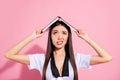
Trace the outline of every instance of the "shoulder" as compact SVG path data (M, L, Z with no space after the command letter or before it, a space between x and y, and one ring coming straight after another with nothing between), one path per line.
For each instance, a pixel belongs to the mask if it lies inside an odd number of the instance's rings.
M28 55L30 62L29 66L28 64L29 68L30 69L36 69L40 71L42 74L42 71L45 59L45 54L43 53L38 53L36 54L32 54Z
M76 64L78 68L86 67L90 67L89 66L91 55L80 53L75 53L74 55Z
M75 53L74 54L75 59L80 58L90 57L92 55L80 53L77 52Z
M43 56L44 58L45 54L43 53L36 53L34 54L30 54L27 56L31 56L42 57Z
M43 53L35 53L37 54L32 54L28 55L29 57L29 59L42 60L43 62L45 58L45 54Z

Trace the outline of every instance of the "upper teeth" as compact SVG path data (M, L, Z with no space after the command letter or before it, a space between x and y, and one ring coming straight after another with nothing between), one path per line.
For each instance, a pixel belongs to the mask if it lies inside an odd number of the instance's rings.
M62 42L63 41L59 41L58 44L61 44Z

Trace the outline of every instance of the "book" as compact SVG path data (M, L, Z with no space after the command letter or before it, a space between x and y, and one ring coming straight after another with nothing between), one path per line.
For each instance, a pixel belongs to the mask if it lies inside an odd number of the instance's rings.
M59 20L59 17L57 17L46 26L42 29L42 32L46 31L50 26L58 20Z
M62 18L59 16L58 16L53 20L46 26L42 29L42 32L45 32L51 25L57 21L62 21L67 25L74 31L77 32L78 30L67 22Z
M58 20L62 21L68 25L73 31L77 32L78 30L67 22L62 18L59 16L60 19Z

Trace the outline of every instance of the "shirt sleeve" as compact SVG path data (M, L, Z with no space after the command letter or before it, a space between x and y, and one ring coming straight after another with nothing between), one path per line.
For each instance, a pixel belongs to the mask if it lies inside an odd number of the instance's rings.
M27 55L29 56L30 64L28 66L29 70L33 69L37 69L38 70L42 73L42 71L45 59L45 54L33 54L31 55Z
M78 69L83 68L91 68L90 61L91 55L83 54L77 53L75 54L75 58L76 64Z

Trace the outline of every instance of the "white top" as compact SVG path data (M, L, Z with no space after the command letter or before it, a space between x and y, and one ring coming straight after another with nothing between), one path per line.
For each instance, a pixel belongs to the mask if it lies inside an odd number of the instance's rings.
M30 56L29 54L30 65L28 65L28 66L30 70L33 69L37 69L41 74L42 76L42 72L45 59L45 54L31 54ZM84 68L90 68L90 59L91 57L92 56L83 54L77 53L73 55L75 56L75 61L76 63L77 69ZM49 60L48 66L46 72L46 80L73 80L74 78L74 74L72 66L69 60L69 76L65 77L61 77L55 78L52 74L50 61Z

